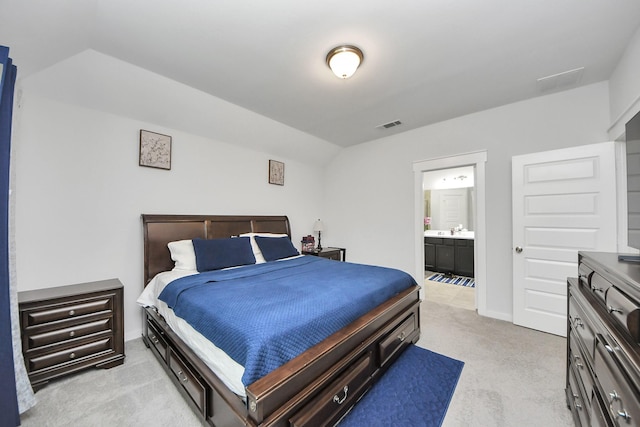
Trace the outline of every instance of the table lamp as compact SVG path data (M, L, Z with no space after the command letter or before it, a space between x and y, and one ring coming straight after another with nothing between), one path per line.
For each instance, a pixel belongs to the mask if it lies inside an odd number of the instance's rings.
M321 234L324 228L324 226L321 220L319 219L315 222L313 230L318 233L318 240L317 251L321 251L322 250L321 241Z

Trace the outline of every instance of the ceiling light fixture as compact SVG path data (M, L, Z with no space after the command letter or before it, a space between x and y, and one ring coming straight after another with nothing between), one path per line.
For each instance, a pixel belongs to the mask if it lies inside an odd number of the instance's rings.
M333 48L326 56L326 63L336 76L343 79L347 79L353 75L363 60L363 52L357 47L349 45L344 45Z

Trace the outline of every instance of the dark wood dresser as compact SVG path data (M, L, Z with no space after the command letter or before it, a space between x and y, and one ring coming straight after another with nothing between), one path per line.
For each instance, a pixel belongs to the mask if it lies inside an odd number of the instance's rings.
M576 426L640 426L640 264L620 262L616 253L579 252L579 278L569 278L568 283L568 309L566 397L568 406L572 411Z
M124 363L124 346L123 286L119 280L111 279L102 281L22 292L18 292L19 312L23 353L27 371L34 390L38 390L50 380L74 372L91 367L108 368Z

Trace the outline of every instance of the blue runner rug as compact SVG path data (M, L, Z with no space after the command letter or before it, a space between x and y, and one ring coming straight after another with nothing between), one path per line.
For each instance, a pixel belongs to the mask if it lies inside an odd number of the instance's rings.
M382 377L341 421L338 427L361 427L365 426L430 427L441 426L462 370L464 363L460 361L416 346L411 344Z
M473 278L471 278L460 276L449 276L442 274L438 273L434 274L427 278L429 280L451 284L469 287L475 287L475 282Z

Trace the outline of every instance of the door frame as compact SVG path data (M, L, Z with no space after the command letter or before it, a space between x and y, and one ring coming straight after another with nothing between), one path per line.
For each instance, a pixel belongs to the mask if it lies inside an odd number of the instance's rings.
M414 231L415 245L414 250L415 256L415 276L419 284L424 284L425 277L424 270L424 207L423 172L466 166L474 166L476 199L475 206L476 223L474 229L474 277L476 285L475 294L478 314L487 316L486 289L486 205L485 164L487 160L487 150L442 157L413 162L414 180Z

